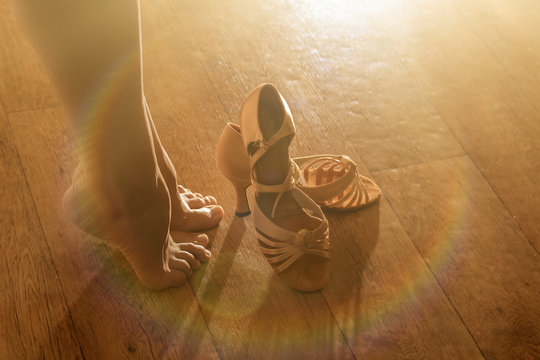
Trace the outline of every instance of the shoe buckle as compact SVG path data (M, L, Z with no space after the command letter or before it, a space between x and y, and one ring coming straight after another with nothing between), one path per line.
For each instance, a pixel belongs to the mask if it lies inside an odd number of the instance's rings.
M301 249L307 248L305 249L307 249L311 248L314 244L313 243L313 239L310 238L313 236L313 231L305 230L307 229L302 229L296 234L293 244L297 247ZM317 242L319 241L314 241Z
M261 140L257 140L253 142L248 146L248 153L252 155L256 153L260 150L262 149L264 153L265 152L266 152L269 147L268 145Z

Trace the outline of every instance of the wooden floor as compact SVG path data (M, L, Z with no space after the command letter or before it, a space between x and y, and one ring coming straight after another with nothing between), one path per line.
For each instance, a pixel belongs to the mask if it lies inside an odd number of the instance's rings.
M214 359L349 359L540 359L540 13L540 4L533 0L360 0L202 1L146 0L142 2L146 93L157 126L184 185L201 192L214 194L227 210L220 227L209 232L214 258L183 288L154 293L142 287L122 256L65 221L59 202L73 172L72 135L57 95L35 55L9 14L9 0L0 0L0 359L125 359ZM213 152L221 130L228 121L236 121L243 98L262 81L275 83L291 106L297 129L292 154L344 153L356 161L362 173L375 179L384 193L380 205L349 214L328 214L333 244L331 281L323 291L309 294L295 292L278 280L257 248L252 218L234 218L233 190L215 168Z

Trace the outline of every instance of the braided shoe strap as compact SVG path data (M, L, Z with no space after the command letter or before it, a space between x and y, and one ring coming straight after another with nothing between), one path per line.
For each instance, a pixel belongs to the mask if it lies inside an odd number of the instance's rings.
M291 233L291 235L285 239L278 240L270 237L258 229L258 239L260 243L260 248L262 252L266 257L271 266L278 272L282 272L292 265L296 261L305 254L312 254L326 258L330 257L329 253L330 247L328 225L324 222L320 227L315 230L311 231L303 229L296 233Z
M263 213L256 201L255 204L253 214L257 229L260 249L266 257L268 261L278 272L282 272L290 266L303 255L307 253L319 256L326 258L330 257L329 250L330 250L329 227L328 222L320 208L316 203L297 188L293 188L293 195L305 214L319 223L315 229L311 230L303 229L297 232L290 231L279 226Z
M347 155L316 155L307 157L293 158L297 166L296 173L297 186L315 201L320 204L329 208L344 208L356 206L362 202L366 203L370 201L368 192L362 181L356 169L356 164ZM314 177L314 181L310 179Z

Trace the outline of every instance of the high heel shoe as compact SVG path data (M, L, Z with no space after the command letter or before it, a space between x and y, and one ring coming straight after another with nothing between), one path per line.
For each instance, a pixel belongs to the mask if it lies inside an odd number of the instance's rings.
M346 155L319 154L310 156L300 157L293 158L297 171L295 176L297 187L304 192L313 200L324 209L339 211L351 211L358 210L373 205L379 201L381 194L381 190L374 181L358 173L356 163Z
M293 176L297 187L304 192L322 208L337 211L354 211L375 204L380 200L381 190L374 181L358 173L355 162L345 155L320 154L316 155L293 158L294 172ZM216 151L216 162L219 169L235 186L237 197L237 204L236 215L242 217L250 214L249 206L244 192L250 184L250 171L249 158L243 146L240 126L233 123L228 123L221 134Z
M337 211L354 211L377 203L381 195L381 190L374 181L358 173L355 162L345 155L320 154L293 158L295 184L322 208ZM216 162L219 169L234 185L237 190L237 202L236 215L241 217L249 215L250 211L245 195L245 191L250 184L250 173L249 158L243 146L240 126L229 122L224 129L219 139L216 151Z
M304 193L297 188L294 174L298 171L288 153L288 147L295 133L295 129L288 105L273 85L263 84L254 90L247 98L242 107L240 119L242 144L231 140L235 136L233 127L222 134L216 150L216 160L218 168L235 186L237 197L237 215L241 216L250 213L244 190L252 183L255 189L254 220L258 235L259 247L280 278L293 288L303 291L313 291L321 289L328 282L330 271L330 247L328 222L319 206Z

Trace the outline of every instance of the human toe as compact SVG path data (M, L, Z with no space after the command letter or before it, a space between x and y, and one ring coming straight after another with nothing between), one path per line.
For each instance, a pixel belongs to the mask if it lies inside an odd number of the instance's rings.
M204 206L215 205L217 205L217 200L212 196L206 196L204 197L194 197L186 200L190 208L193 209L200 208Z
M173 255L169 260L169 268L173 270L177 270L182 272L185 274L186 278L190 277L192 274L192 270L188 261L182 258L177 257L177 255Z
M183 187L185 186L179 185L177 186L179 193L186 193L186 192L190 193L191 191L187 188Z
M205 247L209 244L209 239L207 235L203 233L191 233L180 231L171 231L172 238L176 244L187 243L193 243Z
M210 258L211 256L211 252L205 248L203 246L192 243L182 243L184 244L180 244L181 249L188 252L201 262L207 262Z
M189 246L189 243L183 243L179 245L180 251L175 254L176 258L184 260L188 262L190 269L195 270L199 268L200 266L200 262L196 256L191 252L191 246Z
M194 209L201 208L204 206L206 206L206 203L204 199L203 198L195 197L194 198L188 199L186 200L188 205L190 209Z
M185 225L188 231L197 231L209 229L217 226L224 216L224 212L222 207L218 205L211 205L196 209L192 209L189 216L186 220L186 224Z

